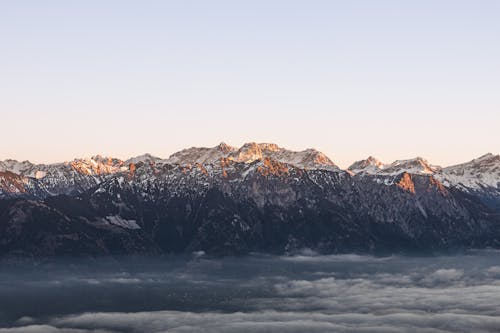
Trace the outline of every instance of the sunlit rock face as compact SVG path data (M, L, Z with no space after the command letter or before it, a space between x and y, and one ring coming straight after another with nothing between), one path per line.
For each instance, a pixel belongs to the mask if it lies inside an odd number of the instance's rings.
M405 160L398 160L390 164L385 164L371 156L366 159L356 162L347 169L356 174L385 175L387 176L400 174L404 172L411 174L435 174L441 171L441 167L432 165L426 160L420 157L417 157L413 159Z
M312 149L294 152L272 144L249 143L237 148L222 144L212 148L190 148L176 153L166 160L146 154L123 161L113 158L96 157L49 165L37 165L26 162L7 161L0 163L0 236L0 254L11 255L51 256L68 252L85 255L132 253L162 253L200 251L216 254L240 254L254 251L261 252L284 253L306 247L322 253L353 252L401 252L446 251L472 247L500 247L500 192L498 188L498 156L487 155L468 163L444 169L433 165L421 158L385 164L373 158L358 162L346 171L340 169L322 153ZM28 240L35 245L23 248Z
M11 172L26 178L24 182L28 185L22 193L36 197L42 197L63 194L76 194L87 190L95 186L112 175L126 171L129 167L123 163L120 159L97 156L91 158L77 159L70 162L51 164L33 164L27 161L23 162L19 162L11 160L0 162L0 171ZM0 193L9 191L2 187Z
M398 183L395 184L402 189L411 193L415 194L415 186L410 175L409 174L405 172L402 176Z
M186 149L172 155L165 162L171 164L192 165L196 164L207 165L217 164L223 159L229 160L240 163L250 163L268 158L283 163L306 169L327 169L334 170L339 168L325 155L313 149L309 149L299 152L288 150L271 143L252 143L245 144L239 148L229 146L224 143L212 148L192 148Z
M2 190L4 196L8 196L10 194L14 195L17 194L22 194L27 193L26 183L28 178L21 176L9 171L0 172L0 187Z
M347 169L353 173L360 176L393 176L401 174L405 172L411 174L432 175L446 186L451 187L457 187L463 190L472 191L485 188L496 189L500 188L500 155L487 154L469 162L444 168L430 164L428 161L420 157L407 160L399 160L389 164L385 164L373 157L369 157L368 159L356 162Z
M367 158L368 159L358 161L352 164L348 169L348 170L354 174L361 174L365 173L370 174L374 174L378 172L384 168L385 166L383 163L376 158L372 156L371 156Z
M108 157L103 157L98 155L91 158L81 159L77 159L69 163L72 168L76 171L81 174L88 175L96 175L96 176L116 173L122 171L126 170L125 164L122 160L114 158Z

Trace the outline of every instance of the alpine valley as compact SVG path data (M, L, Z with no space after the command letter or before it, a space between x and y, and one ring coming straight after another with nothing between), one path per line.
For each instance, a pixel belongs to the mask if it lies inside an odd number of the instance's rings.
M82 256L157 255L161 254L203 252L215 255L235 255L257 252L284 254L296 253L306 249L319 253L429 253L457 251L472 248L500 248L500 156L488 154L463 164L444 168L430 164L424 159L418 158L385 164L372 157L355 163L345 171L341 169L325 155L313 149L295 152L270 144L247 143L238 149L222 143L214 148L188 148L163 159L148 154L125 160L98 156L49 165L7 160L0 162L0 258L40 258L60 256Z

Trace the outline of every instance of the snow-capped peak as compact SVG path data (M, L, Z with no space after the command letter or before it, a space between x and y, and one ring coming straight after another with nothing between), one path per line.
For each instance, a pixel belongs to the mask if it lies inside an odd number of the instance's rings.
M24 161L20 162L16 160L8 159L4 161L0 161L0 171L7 171L12 172L16 174L22 174L34 166L35 165L28 161Z
M491 188L500 189L500 156L489 153L466 163L461 164L444 168L430 164L426 159L419 157L413 159L403 160L398 160L388 165L384 165L374 158L371 157L365 160L359 161L350 166L348 170L354 174L382 176L394 176L404 173L422 175L431 175L441 182L446 186L455 186L464 189L468 189L477 190L483 188Z
M367 159L358 161L352 164L348 169L351 172L355 174L375 174L377 173L385 167L385 164L380 161L376 158L370 155Z
M38 180L40 185L47 191L51 193L66 193L77 184L86 183L80 188L89 188L100 182L109 175L122 172L129 172L137 166L129 166L140 162L153 163L157 165L170 164L185 166L199 164L199 168L210 165L223 168L227 161L250 164L256 161L263 161L267 159L305 169L319 169L336 171L340 170L326 155L314 149L308 149L301 151L292 151L271 143L261 143L249 142L238 148L230 146L222 142L213 148L198 148L194 147L182 150L172 155L166 161L150 154L145 154L131 158L125 161L115 158L105 157L98 155L92 157L76 159L70 162L50 164L34 164L28 161L19 162L11 159L0 161L0 172L9 172L23 177ZM398 160L390 164L385 164L372 156L364 160L357 161L348 168L347 172L365 176L372 175L379 180L387 176L395 176L404 173L420 175L431 175L446 186L454 186L471 190L479 190L483 188L500 190L500 156L489 153L469 162L444 168L430 164L426 159L420 157L404 160Z
M189 148L176 153L170 156L166 162L172 164L191 165L198 164L207 165L220 163L220 159L226 159L241 163L250 163L267 158L275 160L282 163L286 163L300 168L309 169L338 169L336 165L324 154L313 149L309 149L299 152L292 151L282 148L275 144L271 143L259 143L251 142L245 144L239 148L232 147L224 143L212 148Z
M444 168L441 176L443 183L464 188L479 189L483 187L487 187L500 188L500 155L496 155L489 153L469 162L445 168Z
M88 175L96 175L111 174L127 170L127 168L122 160L114 158L108 157L104 157L97 155L90 158L76 159L69 163L72 169L76 171L81 174Z
M500 161L500 155L495 155L491 153L486 153L488 154L483 155L478 158L475 159L468 163L474 162L473 163L477 164L480 163L486 164L497 163Z
M47 173L46 171L52 166L57 166L62 164L47 165L43 164L34 164L28 161L19 162L19 161L9 159L4 161L0 161L0 172L11 172L18 175L40 179L45 177Z
M136 164L142 162L158 162L162 160L161 158L154 156L148 153L141 155L127 159L124 163L126 165L132 164Z
M388 175L394 175L399 174L405 172L411 174L423 174L432 175L441 170L441 167L432 165L425 159L420 157L417 157L413 159L403 160L398 160L392 163L384 168L381 173Z
M273 144L266 144L262 150L261 148L261 157L257 159L269 158L279 162L288 164L305 169L319 169L338 170L338 167L324 154L314 149L308 149L298 152L285 149ZM248 161L242 161L245 162L252 162L252 158Z
M237 148L231 146L226 144L225 142L221 142L218 146L214 147L219 151L228 153L236 150Z
M214 164L218 162L221 158L225 158L230 153L237 149L224 143L222 143L212 148L200 147L202 148L194 147L188 148L175 153L168 158L165 162L171 164L189 165L200 164L204 165L207 164Z
M441 167L430 164L427 160L420 157L404 160L397 160L390 164L385 164L371 156L369 158L356 162L347 169L354 174L392 176L404 173L413 174L433 175L440 172Z
M237 162L250 163L254 161L263 159L265 157L270 157L271 154L280 150L280 149L277 145L268 143L262 143L258 144L254 142L246 143L240 148L235 152L229 155L228 158Z
M238 162L249 163L267 158L283 163L293 165L300 168L309 169L333 168L337 170L337 166L324 154L314 149L308 149L299 152L288 150L272 143L258 143L252 142L245 144L238 150L230 154L227 158Z

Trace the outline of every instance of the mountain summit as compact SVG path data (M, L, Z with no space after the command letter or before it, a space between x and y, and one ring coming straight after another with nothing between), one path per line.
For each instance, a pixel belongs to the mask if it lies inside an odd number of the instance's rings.
M367 159L358 161L352 164L348 169L350 171L354 173L355 174L364 174L362 173L371 174L375 174L384 169L385 165L373 156L369 156Z
M225 159L240 163L250 163L267 158L283 163L306 169L339 169L325 154L313 149L309 149L299 152L288 150L272 143L258 143L252 142L245 144L239 148L229 146L224 143L212 148L198 148L194 147L180 151L170 156L165 162L170 164L193 165L197 164L206 165L216 164L220 163L221 159Z
M470 188L477 190L484 188L500 188L500 155L496 155L489 153L478 158L466 163L448 167L443 169L443 177L446 183L455 185L465 189Z

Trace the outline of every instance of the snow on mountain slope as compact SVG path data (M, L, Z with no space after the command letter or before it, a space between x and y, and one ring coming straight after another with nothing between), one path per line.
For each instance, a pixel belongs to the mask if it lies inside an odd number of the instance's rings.
M69 163L73 169L82 174L89 175L96 175L111 174L128 170L128 166L126 166L122 160L114 158L108 157L103 157L98 155L90 158L77 159Z
M26 193L26 189L25 187L27 180L26 178L9 171L0 171L0 197L10 195L14 195Z
M10 160L0 161L0 172L10 172L14 173L18 175L39 179L43 178L46 174L48 169L52 169L57 167L62 164L53 164L49 165L41 164L34 164L28 161L19 162L15 160Z
M35 165L32 163L28 161L18 162L20 161L9 159L8 159L4 161L0 161L0 171L3 172L8 171L19 175L23 174L23 175L30 171Z
M145 154L130 158L124 161L124 165L127 166L130 164L135 164L143 162L152 162L157 163L163 161L161 158L154 156L148 153Z
M429 164L427 160L419 157L408 160L399 160L387 165L386 165L371 157L365 160L359 161L350 166L348 170L358 175L365 175L373 176L380 182L380 177L389 176L395 176L404 173L419 175L431 175L436 179L443 183L446 187L457 187L462 189L477 190L488 188L500 189L500 155L487 154L469 162L444 168ZM392 184L386 181L387 184Z
M270 143L252 143L245 143L240 149L229 146L224 143L212 148L192 148L186 149L172 155L166 162L171 164L192 165L199 164L203 165L214 164L219 164L222 159L227 159L235 162L244 163L250 163L268 158L282 163L286 163L300 168L309 169L317 169L338 170L338 168L327 156L320 152L313 149L309 149L299 152L291 151Z
M440 172L441 167L429 164L429 162L421 157L417 157L413 159L403 160L398 160L390 164L385 164L370 156L368 159L356 162L347 169L356 174L362 174L388 176L393 176L405 173L411 174L432 175Z
M111 224L116 225L122 228L127 229L136 230L141 228L137 223L135 220L128 220L124 219L119 216L106 216L106 221Z
M411 174L432 175L440 171L441 167L429 164L429 162L421 157L417 157L417 158L405 160L398 160L383 168L379 173L385 175L396 175L400 174L404 172Z
M76 159L70 162L50 164L34 164L28 161L19 162L14 160L10 160L0 161L0 171L8 171L20 175L40 179L45 177L48 173L52 173L56 170L63 171L70 171L69 168L81 174L90 175L97 175L110 174L118 172L126 171L128 168L124 162L115 158L103 157L98 155L90 158Z
M200 148L194 147L182 150L170 156L165 162L169 164L177 164L186 165L203 164L201 165L210 164L214 164L220 162L221 158L225 158L232 152L236 151L237 149L228 145L224 143L222 143L217 146L212 148Z
M307 169L317 169L338 170L338 167L324 154L314 149L309 149L299 152L290 151L285 149L280 148L279 150L273 151L269 154L266 152L262 153L264 157L268 157L276 160L282 163L290 164L300 168Z
M129 166L119 159L95 156L90 158L76 159L70 162L50 164L34 164L28 161L22 162L11 160L0 162L0 172L12 173L24 179L26 184L24 192L30 192L31 195L40 196L63 194L78 193L86 190L98 184L108 176L121 172L127 171ZM8 177L14 187L20 188L20 182L11 177ZM32 186L32 180L37 180L36 187ZM29 191L30 186L35 190Z
M382 170L385 166L384 164L374 157L370 155L367 159L358 161L352 164L348 169L350 171L355 174L375 174Z
M129 177L138 172L141 176L141 181L148 182L154 174L164 169L177 168L185 173L189 170L196 171L196 177L204 178L206 175L226 177L237 164L252 165L256 168L269 168L274 172L286 169L286 165L305 170L322 170L338 172L342 171L326 156L317 150L309 149L298 152L285 149L271 143L247 143L238 148L222 143L212 148L191 148L182 150L172 155L166 160L147 154L142 155L125 160L100 156L78 159L68 162L52 164L34 164L28 161L19 162L14 160L0 161L0 172L3 172L2 185L4 195L26 193L41 197L48 195L79 193L85 191L118 174ZM480 190L484 188L500 190L500 156L488 154L469 162L445 168L433 165L419 157L407 160L399 160L387 165L372 157L354 163L346 170L352 175L373 178L376 182L391 185L399 175L403 174L432 176L446 186L472 190ZM235 172L232 177L244 179L249 172L246 168L235 168L243 173L238 176Z
M449 167L443 169L441 174L437 176L446 186L455 186L461 188L472 189L476 190L489 187L493 188L500 189L500 155L494 155L490 153L469 162Z
M263 143L259 144L253 142L244 144L236 153L230 154L229 158L237 162L250 163L256 160L262 159L266 157L273 157L273 155L276 155L281 152L281 148L274 144Z

